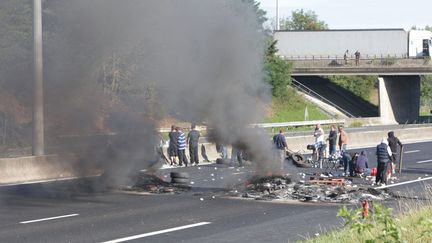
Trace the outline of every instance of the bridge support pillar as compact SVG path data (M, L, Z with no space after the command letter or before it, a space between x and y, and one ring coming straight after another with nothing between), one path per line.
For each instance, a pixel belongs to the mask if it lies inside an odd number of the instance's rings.
M407 123L413 122L419 119L420 97L420 76L383 76L378 78L379 84L379 108L381 120L384 124Z

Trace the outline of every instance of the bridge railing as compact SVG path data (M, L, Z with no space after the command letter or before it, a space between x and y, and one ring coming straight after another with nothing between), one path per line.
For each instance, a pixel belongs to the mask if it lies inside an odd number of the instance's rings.
M281 55L280 57L285 59L286 60L344 60L344 55L329 55L312 54L308 55L291 55L287 56ZM360 59L363 60L367 60L384 59L388 58L405 59L411 59L405 54L396 54L392 55L386 54L364 54L366 55L361 55ZM355 59L355 55L350 55L346 58L353 60ZM423 58L414 58L417 59L427 59L427 57Z
M294 68L338 68L378 68L382 69L389 68L432 68L432 63L429 58L408 58L389 56L377 57L373 57L369 58L365 57L360 58L357 63L355 58L349 58L345 60L341 57L336 56L332 57L316 57L312 56L298 57L286 57L285 55L284 59L293 62Z
M292 78L292 82L291 83L294 88L310 96L314 97L319 100L332 106L341 112L346 116L350 118L356 117L350 113L332 102L324 97L320 95L306 86L296 80ZM327 111L324 111L323 109L323 111L327 113Z

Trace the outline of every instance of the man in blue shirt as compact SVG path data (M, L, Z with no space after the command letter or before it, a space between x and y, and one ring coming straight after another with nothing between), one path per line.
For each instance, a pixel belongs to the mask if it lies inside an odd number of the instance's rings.
M178 132L178 141L177 139L178 147L178 151L179 165L182 166L183 164L184 163L187 168L188 164L188 161L185 153L186 147L186 136L184 133L182 128L179 127L177 128Z

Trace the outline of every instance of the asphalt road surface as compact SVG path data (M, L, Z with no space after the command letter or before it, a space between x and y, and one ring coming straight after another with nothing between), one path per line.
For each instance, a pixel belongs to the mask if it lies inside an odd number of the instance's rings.
M252 167L234 168L212 164L192 167L160 170L163 179L173 170L190 172L194 189L190 192L176 195L132 194L118 192L84 189L90 181L45 183L0 188L0 242L182 242L291 242L309 237L341 226L341 222L336 216L338 210L341 205L292 202L280 202L276 203L250 200L226 198L219 192L225 187L243 182L251 172ZM404 157L403 172L392 184L392 190L399 190L420 195L419 189L432 184L432 180L427 179L432 176L432 141L427 143L407 144L404 148ZM373 149L369 148L370 165L375 166Z

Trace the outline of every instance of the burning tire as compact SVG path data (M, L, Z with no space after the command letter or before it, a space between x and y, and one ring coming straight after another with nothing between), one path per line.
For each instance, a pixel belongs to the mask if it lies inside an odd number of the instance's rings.
M172 179L176 178L180 178L189 179L189 174L186 172L172 172L171 171L170 176Z
M171 183L183 184L187 184L189 183L189 179L187 178L172 178L171 181Z
M293 163L298 167L310 167L306 164L305 163L305 159L303 155L298 153L295 153L290 156L290 157Z
M305 159L303 155L298 153L295 153L291 155L292 159L297 163L304 163Z

